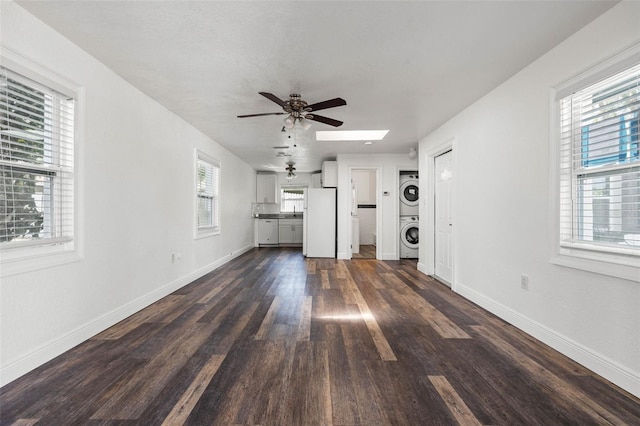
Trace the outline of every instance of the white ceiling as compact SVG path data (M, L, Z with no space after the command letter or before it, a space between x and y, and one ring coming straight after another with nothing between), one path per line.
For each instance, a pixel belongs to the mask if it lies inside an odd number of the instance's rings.
M299 171L319 170L322 160L335 158L338 153L407 153L421 138L608 9L616 1L416 1L412 2L386 1L88 1L19 1L20 5L114 70L124 78L257 169L282 171L290 157ZM344 121L341 130L390 129L384 140L365 147L362 142L315 142L315 131L335 128L316 122L309 131L283 135L280 115L239 119L237 115L281 111L280 107L258 94L262 90L287 100L289 93L300 93L309 104L341 96L348 105L321 111L321 115ZM277 159L278 150L293 156ZM286 151L273 146L291 146Z

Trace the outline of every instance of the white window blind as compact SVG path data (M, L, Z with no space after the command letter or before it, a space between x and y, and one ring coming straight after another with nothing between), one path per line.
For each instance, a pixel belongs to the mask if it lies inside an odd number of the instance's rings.
M38 245L73 241L74 235L74 168L74 99L0 66L0 168L2 175L0 186L0 248L6 249L28 245Z
M302 213L304 208L304 188L281 188L281 212L293 212Z
M197 160L196 192L197 228L198 233L211 233L219 231L219 218L220 214L219 197L219 182L220 166L218 162L201 153L198 153Z
M640 103L640 64L560 99L560 122L561 142L560 165L560 237L562 245L573 245L599 250L629 253L637 255L640 251L640 158L639 135Z

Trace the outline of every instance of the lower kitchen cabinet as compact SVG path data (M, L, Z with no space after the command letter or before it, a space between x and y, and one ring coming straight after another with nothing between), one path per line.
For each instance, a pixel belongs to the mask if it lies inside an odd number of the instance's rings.
M279 219L279 244L290 244L301 245L303 241L303 219Z

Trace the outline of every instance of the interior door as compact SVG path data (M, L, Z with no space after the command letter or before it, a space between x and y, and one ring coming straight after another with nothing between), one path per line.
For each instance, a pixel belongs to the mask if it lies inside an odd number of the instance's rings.
M435 157L434 177L435 185L435 263L435 275L451 287L453 277L453 252L454 248L453 229L452 206L453 197L452 194L454 180L452 162L452 150Z

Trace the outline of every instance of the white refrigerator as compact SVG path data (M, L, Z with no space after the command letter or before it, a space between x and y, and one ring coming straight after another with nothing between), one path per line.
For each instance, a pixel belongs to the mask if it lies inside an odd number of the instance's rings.
M306 194L306 206L304 214L303 243L303 254L308 257L313 257L336 258L336 188L308 188Z

